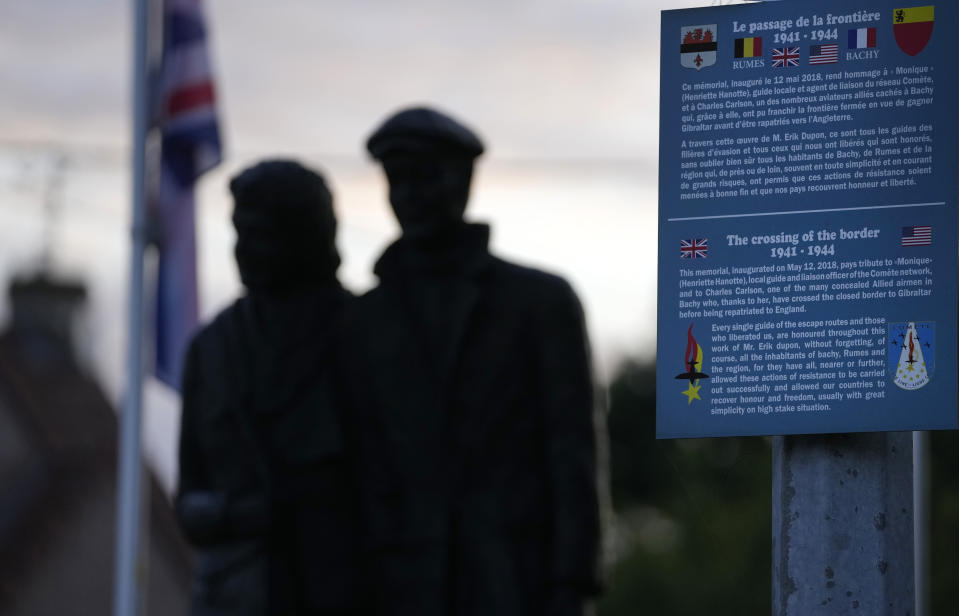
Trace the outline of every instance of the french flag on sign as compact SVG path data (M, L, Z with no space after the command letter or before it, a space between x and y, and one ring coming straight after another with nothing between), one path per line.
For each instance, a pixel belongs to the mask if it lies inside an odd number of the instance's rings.
M848 29L848 49L858 49L875 48L877 45L877 30L874 26L869 28Z
M155 372L158 379L179 390L183 358L189 340L198 322L194 200L194 184L199 177L221 161L221 148L215 106L215 97L206 42L206 30L199 0L163 0L164 25L162 61L158 79L157 123L160 130L162 149L158 192L153 208L154 234L159 250L155 339Z

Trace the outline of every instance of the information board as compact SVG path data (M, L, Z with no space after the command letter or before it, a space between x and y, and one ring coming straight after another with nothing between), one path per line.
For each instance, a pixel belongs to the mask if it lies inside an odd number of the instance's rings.
M657 347L657 436L662 438L936 429L957 429L957 204L959 135L956 124L959 39L956 3L914 5L878 0L860 2L815 1L771 2L662 12Z

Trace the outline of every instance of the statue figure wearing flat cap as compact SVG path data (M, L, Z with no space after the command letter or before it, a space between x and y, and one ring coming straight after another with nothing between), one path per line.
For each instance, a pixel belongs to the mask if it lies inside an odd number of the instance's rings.
M189 346L183 375L179 481L176 502L181 529L197 549L192 615L197 616L337 615L360 614L362 601L357 501L341 416L333 401L330 380L334 331L351 298L335 277L340 260L335 245L336 226L330 193L321 175L291 161L273 160L254 165L229 183L235 203L233 222L237 232L235 254L246 293L199 331Z
M488 252L489 226L464 222L474 163L484 146L474 133L444 113L422 107L403 110L387 119L368 139L369 153L382 164L389 186L389 199L403 235L385 251L374 268L380 284L357 302L345 329L340 378L356 442L364 504L365 538L380 615L402 616L579 616L600 587L597 434L588 342L580 303L569 285L559 277L504 261Z

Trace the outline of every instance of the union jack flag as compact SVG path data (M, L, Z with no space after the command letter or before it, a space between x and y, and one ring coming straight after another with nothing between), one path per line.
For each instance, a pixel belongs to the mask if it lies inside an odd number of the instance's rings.
M158 190L152 206L153 235L159 249L159 262L157 278L155 341L156 360L154 369L157 377L171 387L179 389L181 368L187 344L198 322L194 198L194 184L200 176L221 161L221 151L214 92L206 41L206 30L200 0L163 0L163 51L156 87L156 123L161 135L161 158Z
M697 239L684 240L680 240L681 258L706 258L708 249L708 238L695 238Z
M794 47L792 48L773 48L772 52L773 66L774 68L799 67L800 51L799 47Z

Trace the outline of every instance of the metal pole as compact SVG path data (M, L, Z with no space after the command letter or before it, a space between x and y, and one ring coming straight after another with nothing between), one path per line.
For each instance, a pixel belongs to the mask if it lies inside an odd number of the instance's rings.
M930 571L929 532L930 525L929 512L929 445L930 437L929 432L919 431L913 433L915 537L915 556L916 616L929 616Z
M781 616L864 614L879 616L914 614L916 602L914 556L913 483L913 440L909 432L776 437L773 442L773 536L772 615Z
M117 516L116 521L114 616L135 616L139 610L145 565L142 561L140 524L141 506L141 416L143 369L143 269L146 238L145 233L146 208L145 193L145 148L148 123L147 0L133 0L134 8L132 121L132 237L128 315L127 362L127 386L121 422L118 464Z

